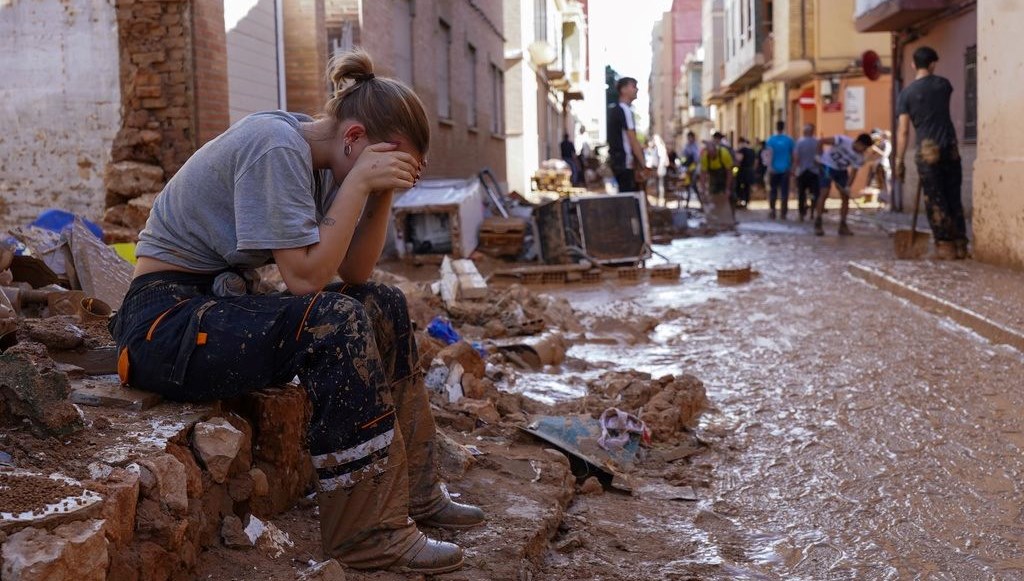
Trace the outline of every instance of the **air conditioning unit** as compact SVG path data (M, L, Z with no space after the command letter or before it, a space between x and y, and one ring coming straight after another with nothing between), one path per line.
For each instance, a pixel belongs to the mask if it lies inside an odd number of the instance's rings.
M535 212L542 259L548 264L561 264L573 262L585 257L602 264L634 263L651 258L651 239L645 197L642 191L610 195L602 194L568 196L538 207Z

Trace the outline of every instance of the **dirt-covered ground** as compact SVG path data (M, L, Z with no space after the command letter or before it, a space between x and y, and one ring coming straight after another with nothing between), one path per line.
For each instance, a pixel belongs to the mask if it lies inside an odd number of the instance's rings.
M566 333L570 344L565 364L538 372L514 370L495 379L497 389L521 393L552 408L527 403L522 413L588 411L606 403L610 388L623 399L654 382L661 387L690 374L703 382L710 405L697 425L661 439L631 473L633 494L579 482L561 482L542 446L508 426L469 430L456 438L491 451L453 490L491 510L488 529L445 536L467 547L467 567L443 579L655 580L660 579L1024 579L1024 528L1022 479L1024 438L1024 358L1015 350L993 345L963 329L847 276L848 260L891 257L892 240L876 229L855 226L856 237L837 238L834 223L824 238L813 237L809 224L770 222L756 213L744 213L740 234L678 240L655 249L684 268L679 283L574 285L533 289L570 301L578 326ZM274 566L257 553L219 549L202 556L203 576L214 580L289 573L319 559L314 509L303 505L275 522L297 542ZM506 561L503 536L536 521L555 518L553 541L529 549L539 567ZM511 486L523 493L569 494L565 510L532 512L541 499L524 497L520 508L495 494ZM716 282L715 267L749 262L760 274L747 284L723 287ZM391 574L362 575L349 571L349 579L402 579ZM644 384L633 388L614 382L624 377ZM450 430L456 419L440 420Z

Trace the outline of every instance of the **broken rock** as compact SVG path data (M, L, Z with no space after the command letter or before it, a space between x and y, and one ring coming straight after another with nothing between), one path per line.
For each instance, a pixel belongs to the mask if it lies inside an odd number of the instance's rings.
M486 364L483 359L473 346L464 341L458 341L441 350L437 355L444 363L450 367L455 363L459 363L463 367L464 372L478 378L484 377Z
M52 363L45 354L45 349L38 345L25 344L12 347L0 354L0 424L14 425L25 419L29 420L34 430L47 435L65 436L85 426L79 411L65 400L70 392L70 385L66 375L55 370Z
M131 542L134 534L135 517L140 488L138 475L121 468L114 468L107 479L101 482L87 482L86 486L104 497L101 514L105 520L105 533L109 541L117 547L122 547Z
M107 577L108 557L107 542L103 532L104 524L102 520L75 521L59 526L52 533L34 528L26 528L8 537L2 547L3 564L0 573L3 579L26 581L104 581Z
M330 558L330 560L316 564L312 566L298 575L297 581L345 581L346 577L344 567L335 560Z
M225 482L230 467L241 448L244 438L244 434L225 419L221 418L215 418L209 421L196 424L193 433L193 449L211 475L214 482L221 484Z
M146 458L138 461L140 483L143 496L159 502L171 510L180 514L185 512L188 506L187 485L187 478L184 465L171 454L165 453Z
M221 528L221 539L226 547L234 549L242 549L254 547L254 542L248 535L239 518L233 514L224 517Z

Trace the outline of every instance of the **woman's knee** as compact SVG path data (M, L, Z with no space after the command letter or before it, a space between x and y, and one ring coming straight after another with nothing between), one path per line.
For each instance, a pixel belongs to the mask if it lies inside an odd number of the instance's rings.
M344 336L350 336L370 332L369 317L363 304L356 299L337 292L326 291L319 294L310 306L302 326L303 330L311 333L318 339L337 335Z

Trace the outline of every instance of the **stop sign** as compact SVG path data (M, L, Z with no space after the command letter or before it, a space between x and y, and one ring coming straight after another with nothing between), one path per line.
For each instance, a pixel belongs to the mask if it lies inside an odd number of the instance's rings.
M815 109L817 102L813 89L810 88L803 91L800 95L798 101L799 106L803 109Z

